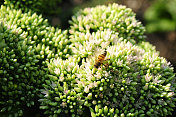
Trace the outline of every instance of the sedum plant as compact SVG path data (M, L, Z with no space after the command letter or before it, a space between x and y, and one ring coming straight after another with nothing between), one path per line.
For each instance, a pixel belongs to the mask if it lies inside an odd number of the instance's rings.
M35 104L38 99L39 91L42 87L42 85L45 79L45 76L48 70L46 63L51 58L59 57L65 60L69 54L68 47L70 43L67 37L67 31L62 31L59 29L49 26L46 20L39 16L30 12L26 13L22 13L21 10L16 10L8 8L10 7L1 6L0 13L1 11L0 18L0 45L1 43L0 50L0 86L1 91L0 104L0 114L4 114L4 116L22 116L25 107L30 107Z
M94 8L87 8L78 12L70 22L69 34L65 31L49 26L48 22L30 10L26 13L22 13L22 10L16 10L8 6L1 6L0 13L0 88L1 92L0 103L0 115L5 116L23 116L24 108L29 107L35 104L37 99L40 103L40 109L43 109L48 116L93 116L91 117L100 116L137 116L141 117L148 116L164 116L171 115L175 104L175 75L172 66L164 58L160 57L158 53L152 45L142 40L146 37L143 34L145 30L141 23L135 19L135 14L129 9L121 5L113 4L108 6L98 6ZM97 61L96 58L106 50L107 54L105 57L105 61L96 68L94 66Z
M119 38L117 34L107 34L107 32L100 31L95 33L80 36L83 38L73 38L80 43L75 43L76 47L71 47L75 54L66 60L63 60L59 58L51 60L48 64L49 72L47 76L49 78L43 86L46 87L41 90L42 95L40 100L41 104L40 108L45 110L45 114L52 116L90 116L94 117L99 116L112 116L116 117L121 116L138 116L142 117L147 116L164 116L171 115L175 105L175 83L174 85L175 75L171 66L164 58L158 56L158 52L148 51L121 38ZM107 61L104 61L104 65L101 65L97 68L94 67L95 63L95 58L99 55L103 53L106 49L107 53L106 57ZM113 40L110 45L107 40ZM83 39L87 38L86 41Z
M32 46L32 42L30 38L31 37L28 37L27 33L22 31L21 29L16 27L17 26L9 26L5 24L5 23L1 21L0 29L0 33L1 37L0 40L3 45L0 49L0 83L1 87L0 88L1 90L0 95L1 93L0 102L1 114L3 113L7 116L22 116L23 112L22 105L30 106L34 105L34 99L36 95L36 94L39 90L40 85L36 85L39 84L45 79L42 79L42 75L44 75L44 70L39 70L39 69L44 67L40 66L41 62L39 59L42 56L36 55L35 54L35 50Z
M62 57L63 59L67 58L69 53L70 53L69 46L70 43L68 39L67 33L66 29L62 34L60 29L49 26L48 22L45 18L44 20L41 15L37 15L36 13L32 13L32 11L30 11L27 13L22 13L22 11L20 10L11 9L10 7L2 6L1 5L0 13L1 11L0 17L3 21L7 21L6 22L9 26L12 25L16 25L16 26L21 28L23 32L24 31L28 33L27 34L31 36L32 37L30 37L34 44L35 45L36 45L38 49L42 48L42 46L46 46L50 51L47 56L50 58L53 57Z
M71 33L69 34L74 34L77 32L84 32L82 33L91 32L96 32L99 30L110 29L116 32L118 32L120 37L124 37L123 38L128 40L133 43L140 42L145 38L144 33L145 29L142 25L137 19L136 21L135 15L130 8L126 8L125 6L119 5L114 3L107 6L101 5L103 6L99 6L92 8L86 8L82 10L81 10L74 16L73 16L71 21L68 22L71 24L69 32Z

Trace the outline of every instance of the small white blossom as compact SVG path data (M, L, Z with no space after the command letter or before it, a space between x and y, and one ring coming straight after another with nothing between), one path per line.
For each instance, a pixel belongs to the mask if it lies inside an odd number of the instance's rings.
M170 97L174 96L175 93L173 92L169 92L168 95L168 97Z
M59 68L55 68L54 74L55 73L56 75L60 75L60 69Z
M148 83L150 81L152 77L148 74L145 75L145 79Z
M67 107L67 103L65 102L63 102L59 105L62 106L63 108Z
M55 88L57 85L52 81L51 80L51 85L49 85L53 88Z
M48 97L49 95L49 94L48 90L44 90L40 93L45 94L44 97Z
M59 76L59 81L63 82L65 78L61 76L60 78Z
M158 76L154 78L153 77L153 82L156 83L160 83L161 81L162 80L158 80Z
M84 90L84 92L88 93L89 91L89 89L87 85Z

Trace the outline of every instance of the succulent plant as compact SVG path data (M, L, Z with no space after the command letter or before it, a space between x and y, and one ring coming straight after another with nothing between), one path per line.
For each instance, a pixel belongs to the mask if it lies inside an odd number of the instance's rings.
M93 116L91 117L100 116L137 116L141 117L146 116L164 116L171 115L175 105L175 90L176 86L175 81L175 76L172 66L164 58L160 57L154 46L142 40L145 38L144 33L145 29L140 22L135 19L135 15L130 9L120 5L113 4L108 6L98 6L94 8L87 8L78 12L70 22L71 26L68 35L67 30L61 31L60 29L49 26L48 22L30 10L26 13L22 13L22 11L13 9L7 6L1 6L0 13L0 90L0 115L7 116L23 116L24 107L29 107L35 104L36 99L40 102L40 109L43 109L48 116ZM100 62L98 68L93 67L97 61L96 58L106 50L107 52L104 61Z
M0 13L1 11L0 17L3 21L7 21L6 22L9 26L12 25L16 25L16 27L20 27L22 30L23 31L27 32L27 34L31 36L32 37L30 37L33 42L36 47L37 45L37 49L46 48L51 52L47 53L49 52L40 52L42 53L46 53L49 58L48 59L52 57L58 57L58 56L63 58L63 59L67 58L69 53L70 53L69 47L70 41L66 38L68 38L67 34L67 30L63 31L60 30L60 29L49 26L47 19L43 19L41 15L37 15L36 13L32 14L30 10L28 13L22 13L21 10L19 10L11 9L10 7L2 6L1 5ZM50 55L51 57L49 57Z
M103 5L92 8L86 8L82 10L81 10L74 16L71 18L73 19L68 22L71 24L69 32L71 33L69 34L74 34L77 32L81 32L85 33L88 32L93 33L91 32L96 32L99 30L109 29L111 30L119 33L119 37L123 37L123 38L128 40L133 43L139 42L143 40L144 40L145 36L144 35L145 29L140 22L136 20L135 15L130 8L126 8L125 6L116 4L114 3L115 4L110 4L107 6Z
M43 88L42 85L45 79L45 76L48 70L46 63L49 59L57 57L64 59L66 59L69 54L68 46L70 42L67 38L67 31L62 31L59 29L52 27L48 25L47 20L44 20L42 17L35 14L31 14L31 12L25 13L24 14L19 10L10 9L9 7L1 6L0 13L1 11L0 18L0 45L1 43L0 50L0 82L1 88L0 86L1 91L0 104L1 112L7 116L22 116L23 114L24 107L29 107L33 105L38 99L39 89Z
M88 38L84 41L80 41L76 47L71 50L75 51L75 55L71 56L66 60L58 59L51 60L48 64L49 73L47 77L51 80L46 80L45 87L41 92L43 93L40 100L41 104L41 109L46 109L45 113L51 116L71 115L74 116L84 116L88 115L93 117L98 116L166 116L171 114L175 105L175 83L174 85L175 75L173 69L165 59L159 56L157 52L147 51L142 48L131 43L123 39L119 39L117 35L111 33L108 36L107 32L100 31L100 32L80 36L83 38L73 38L77 40ZM107 61L98 68L98 69L94 67L95 59L98 55L102 54L106 48L107 53L106 57ZM114 40L112 45L106 45L107 40ZM81 58L82 54L87 56ZM102 36L98 37L101 33ZM103 35L107 35L109 38ZM81 53L77 53L78 50Z

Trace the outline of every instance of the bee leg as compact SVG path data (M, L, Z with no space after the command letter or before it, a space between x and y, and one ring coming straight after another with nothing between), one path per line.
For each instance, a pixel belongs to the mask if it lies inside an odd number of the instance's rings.
M111 60L109 59L105 59L107 60L103 60L106 61Z
M109 64L107 62L106 64L102 63L103 66L104 64L105 68L109 68Z
M102 65L106 66L104 67L108 67L110 65L107 63Z

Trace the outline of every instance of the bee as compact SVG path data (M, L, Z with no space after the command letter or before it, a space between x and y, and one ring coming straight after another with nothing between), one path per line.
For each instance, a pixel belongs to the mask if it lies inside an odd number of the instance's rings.
M104 53L99 55L95 60L95 62L94 67L97 68L98 68L102 65L104 65L106 68L108 66L108 62L107 64L102 63L105 61L110 60L108 59L105 60L105 59L107 52L105 49Z

